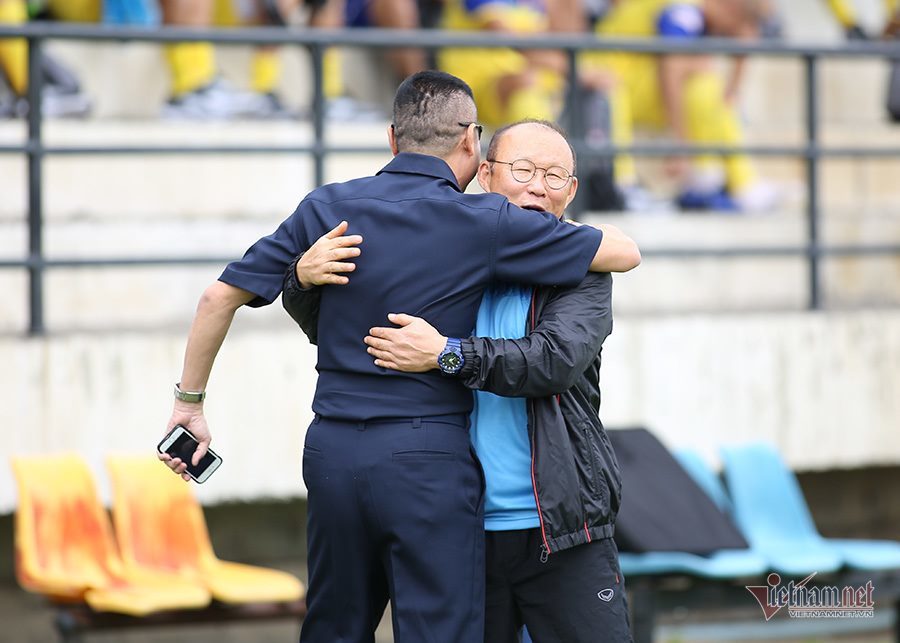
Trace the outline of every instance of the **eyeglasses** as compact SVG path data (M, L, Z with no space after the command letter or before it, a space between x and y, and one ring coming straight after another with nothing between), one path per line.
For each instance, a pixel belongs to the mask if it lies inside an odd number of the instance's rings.
M477 134L479 141L481 140L483 130L483 126L475 122L459 122L458 125L462 127L467 128L471 125L475 124L475 130Z
M555 190L563 189L573 177L565 168L558 166L552 166L548 168L537 167L534 163L526 159L518 159L511 162L505 162L493 159L487 159L488 162L504 164L510 166L511 174L516 181L522 183L527 183L532 180L538 170L544 171L544 179L548 187Z

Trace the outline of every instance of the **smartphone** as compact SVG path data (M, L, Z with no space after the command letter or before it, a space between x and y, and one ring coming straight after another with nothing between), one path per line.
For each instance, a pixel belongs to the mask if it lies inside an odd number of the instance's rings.
M196 467L192 463L192 457L199 444L198 440L182 425L176 425L162 440L157 446L159 453L165 453L174 458L179 458L187 464L186 473L197 483L204 483L222 463L222 458L210 448Z

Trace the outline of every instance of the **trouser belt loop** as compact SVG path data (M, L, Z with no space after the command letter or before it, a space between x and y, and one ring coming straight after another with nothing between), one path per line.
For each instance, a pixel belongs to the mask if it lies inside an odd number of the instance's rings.
M319 423L321 419L321 415L317 413L313 415L315 416L314 417L313 422L314 424L318 424Z
M412 419L412 428L417 429L421 428L422 424L422 419L421 417L417 417Z

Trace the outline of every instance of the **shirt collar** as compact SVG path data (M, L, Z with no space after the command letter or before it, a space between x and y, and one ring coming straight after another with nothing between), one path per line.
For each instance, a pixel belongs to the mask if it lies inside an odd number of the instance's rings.
M404 152L396 155L378 174L383 172L417 174L443 179L449 182L456 191L462 192L455 176L449 166L444 160L434 156L408 152Z

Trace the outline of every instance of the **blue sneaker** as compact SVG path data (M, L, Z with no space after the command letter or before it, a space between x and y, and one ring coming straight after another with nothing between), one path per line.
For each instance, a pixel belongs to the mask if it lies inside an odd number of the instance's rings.
M682 210L718 211L735 212L740 210L739 206L730 195L726 192L725 187L713 192L703 192L698 190L690 189L686 190L679 195L677 199L677 205Z

